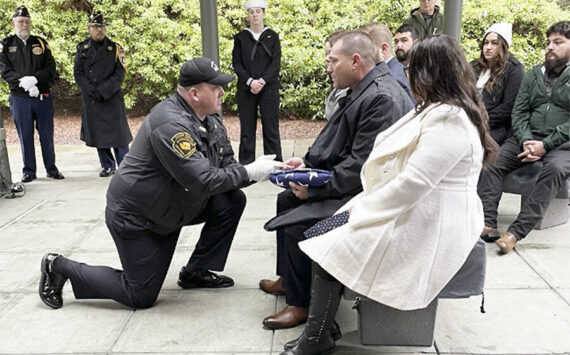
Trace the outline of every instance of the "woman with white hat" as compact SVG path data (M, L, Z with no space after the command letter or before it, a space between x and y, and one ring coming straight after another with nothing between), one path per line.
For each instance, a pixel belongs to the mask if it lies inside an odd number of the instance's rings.
M479 58L471 62L478 80L477 87L483 95L483 100L489 116L489 123L491 130L491 136L500 146L509 135L511 126L511 115L513 107L525 71L521 64L509 51L512 41L512 23L498 23L492 25L485 33L480 47L481 53Z
M238 105L240 124L240 135L239 158L240 163L245 164L255 161L255 146L258 108L259 108L262 124L264 154L276 154L276 160L282 160L282 155L279 131L278 115L279 111L279 76L281 56L280 40L278 34L264 25L265 10L268 2L259 0L250 0L243 4L248 13L249 26L234 36L234 46L232 56L232 63L238 78L236 98Z

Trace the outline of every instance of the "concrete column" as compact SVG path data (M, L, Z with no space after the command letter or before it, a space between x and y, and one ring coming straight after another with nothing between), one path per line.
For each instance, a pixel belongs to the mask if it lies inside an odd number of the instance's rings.
M219 65L220 61L219 60L218 24L217 17L217 9L216 0L200 0L201 18L201 26L202 40L203 56L211 59Z
M6 134L5 130L3 126L2 114L0 109L0 197L10 192L12 186L11 173L6 143Z
M463 0L445 0L444 17L444 33L456 39L460 42L461 31L462 17L462 10Z

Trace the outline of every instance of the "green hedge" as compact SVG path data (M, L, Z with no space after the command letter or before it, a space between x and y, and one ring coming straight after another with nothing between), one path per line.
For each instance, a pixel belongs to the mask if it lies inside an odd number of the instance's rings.
M73 80L73 58L77 43L87 37L86 23L87 15L93 9L101 9L110 25L107 31L108 36L123 45L126 50L128 69L124 87L128 107L165 98L172 92L182 61L201 54L200 9L198 0L102 0L98 1L76 0L26 0L22 1L2 0L0 4L0 18L4 20L0 30L4 36L12 33L10 22L15 7L24 3L32 13L33 27L32 33L45 37L49 43L57 63L60 85L67 89L59 95L75 96L78 90ZM283 49L281 79L283 87L281 114L317 118L322 117L323 106L328 90L324 62L323 40L330 33L339 28L355 29L371 21L383 22L393 29L399 26L410 10L418 5L418 0L271 0L265 23L280 34ZM527 68L543 61L544 31L554 22L570 18L570 11L562 11L555 0L509 0L505 1L485 0L464 0L462 44L470 60L478 55L478 43L482 34L493 22L513 22L514 28L512 51ZM231 71L232 36L246 25L246 13L240 5L246 0L218 0L221 70ZM226 108L236 111L235 82L229 85L225 99ZM3 81L0 87L0 104L7 105L7 86Z

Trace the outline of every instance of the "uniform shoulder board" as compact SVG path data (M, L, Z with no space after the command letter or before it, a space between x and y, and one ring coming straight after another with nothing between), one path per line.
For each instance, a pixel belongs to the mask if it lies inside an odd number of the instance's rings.
M122 47L117 43L115 43L116 55L116 60L118 60L121 64L125 70L127 70L126 61L124 51Z

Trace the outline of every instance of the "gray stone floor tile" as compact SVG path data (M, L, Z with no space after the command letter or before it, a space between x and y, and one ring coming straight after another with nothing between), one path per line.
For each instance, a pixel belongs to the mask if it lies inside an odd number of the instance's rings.
M530 354L561 353L570 352L570 308L558 295L551 290L490 290L486 292L485 304L486 314L480 314L479 309L481 298L477 297L459 300L440 300L436 324L436 340L442 352L486 354Z
M133 312L117 304L109 302L86 301L81 304L71 302L61 309L56 311L45 306L36 294L22 296L18 303L14 304L11 310L0 317L0 338L2 342L2 353L36 353L40 352L58 354L108 352L131 316ZM68 298L73 296L67 294L63 296Z
M563 246L570 247L570 223L565 223L567 224L540 230L533 230L526 238L522 240L519 244L523 246L530 245L547 245L555 247L558 246Z
M245 248L254 249L276 248L276 235L274 231L272 232L266 231L263 227L266 220L245 218L239 223L233 243L231 248L237 248L241 249Z
M40 273L40 262L44 252L14 253L8 253L0 252L0 285L2 285L2 292L35 291L37 290Z
M11 252L40 251L44 252L54 250L66 251L78 245L83 237L89 232L91 228L95 225L96 221L91 224L68 222L41 222L33 223L33 220L26 223L18 221L17 223L12 224L0 232L2 236L0 239L0 250L4 252Z
M50 200L40 206L31 213L23 217L19 222L39 223L46 222L84 223L97 222L104 216L105 203L105 199L87 199L77 200L71 199L69 200Z
M22 296L23 298L23 294L6 292L1 292L0 295L0 319L7 313L11 311L13 307L13 304L17 302ZM0 329L1 329L5 326L1 324L0 324ZM0 348L0 352L1 354L1 350Z
M20 217L27 212L33 213L33 209L43 203L45 203L44 200L28 197L30 196L24 196L23 198L19 198L11 199L0 198L0 231L9 223L15 223L15 220Z
M548 286L544 280L515 252L504 255L498 254L498 247L493 243L487 245L487 264L485 285L485 289L503 289L526 288L547 288Z
M557 290L569 305L570 305L570 288L566 289L559 289Z
M272 296L262 294L254 290L210 290L187 292L162 292L156 306L149 309L136 311L112 351L118 352L248 352L253 351L270 352L272 333L263 329L260 320L273 307L274 301Z
M247 203L244 211L244 215L249 219L261 220L261 227L269 219L275 216L276 212L276 202L277 194L273 198L269 198L265 195L253 195L247 197Z
M517 251L528 263L532 267L536 270L549 282L552 287L559 288L570 288L570 247L541 245L532 245L526 246L522 245Z

